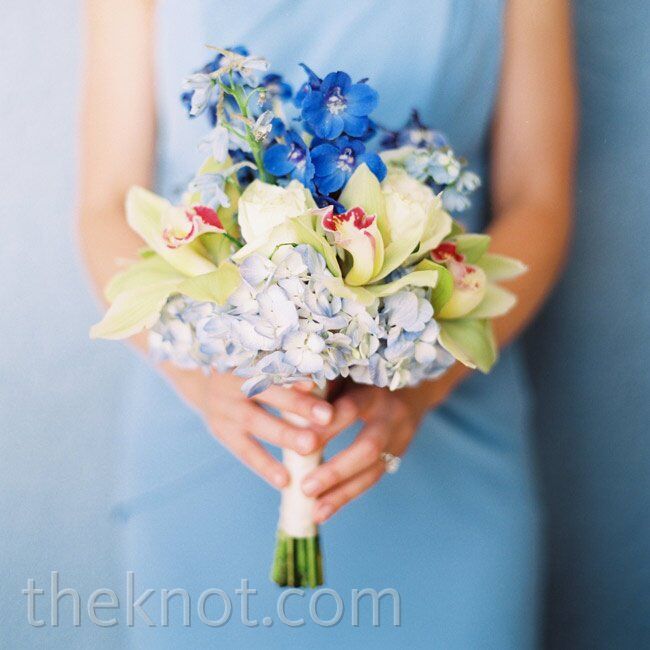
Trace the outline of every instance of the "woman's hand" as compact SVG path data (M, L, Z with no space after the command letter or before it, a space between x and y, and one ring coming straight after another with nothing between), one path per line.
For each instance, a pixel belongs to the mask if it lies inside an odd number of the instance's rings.
M291 389L273 386L251 400L239 390L244 380L233 375L212 373L209 377L198 371L182 370L168 363L163 365L163 372L183 399L201 414L212 434L242 462L276 488L282 488L288 483L289 477L286 468L261 445L256 437L279 447L291 449L301 454L307 454L316 450L332 437L353 423L358 417L358 410L350 396L343 395L332 404L310 393L311 385L298 385ZM309 423L308 427L299 427L269 413L263 406L273 407L283 412L298 415Z
M350 383L345 386L338 400L349 399L358 411L358 417L366 423L357 437L349 447L321 465L304 479L302 487L305 494L316 498L314 520L318 523L324 522L343 506L357 497L374 485L384 474L386 466L381 457L384 452L400 457L407 449L427 411L443 402L467 371L456 365L440 380L425 383L415 388L409 388L392 392L387 389Z

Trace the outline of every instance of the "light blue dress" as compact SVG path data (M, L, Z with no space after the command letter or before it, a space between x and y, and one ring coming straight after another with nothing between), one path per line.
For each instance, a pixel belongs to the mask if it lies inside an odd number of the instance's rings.
M130 379L130 398L124 409L123 484L116 511L123 520L125 567L134 571L136 594L149 587L157 591L144 607L157 626L149 627L139 621L126 633L136 648L285 648L292 644L307 648L371 648L405 647L526 649L536 646L538 590L538 512L528 439L529 391L517 349L510 348L490 376L472 376L441 408L427 417L400 470L344 510L322 529L328 587L337 591L345 608L341 622L328 628L309 619L310 593L287 599L287 616L305 619L305 626L290 627L280 622L275 608L280 590L268 580L278 502L277 493L246 470L210 436L202 424L151 369L143 364ZM382 98L377 120L394 128L404 123L412 107L419 108L425 121L447 133L456 147L485 178L488 131L500 68L502 3L458 0L394 2L358 0L243 2L178 2L162 2L158 26L159 190L172 196L188 181L200 159L194 145L207 128L204 121L188 122L178 102L179 79L206 60L205 42L226 45L242 43L265 57L295 85L303 78L296 62L303 61L322 74L341 68L356 78L369 76ZM359 626L352 625L352 592L354 588L395 589L401 598L401 625L394 626L391 598L382 599L380 627L372 627L370 604L361 605ZM229 623L213 629L199 620L196 609L202 590L222 588L234 603ZM160 589L185 588L192 598L192 625L182 627L180 602L172 601L169 626L160 626ZM241 623L238 589L243 577L259 592L250 598L250 627ZM478 229L486 222L486 193L477 196L467 224ZM335 599L326 593L317 604L322 620L335 617ZM216 620L224 610L221 597L210 599L206 614ZM354 432L347 432L331 447L333 452L349 443Z

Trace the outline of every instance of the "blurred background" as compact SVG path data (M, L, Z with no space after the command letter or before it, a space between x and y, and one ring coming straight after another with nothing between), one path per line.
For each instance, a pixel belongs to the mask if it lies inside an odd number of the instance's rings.
M531 369L537 392L537 436L540 476L546 508L547 573L545 627L548 648L650 648L650 302L650 114L650 4L645 0L577 0L574 5L582 113L575 244L563 282L527 337ZM82 270L75 240L74 207L80 61L80 3L76 0L2 0L3 27L0 82L4 91L0 109L0 224L4 235L0 240L0 428L0 648L120 648L119 630L87 625L74 629L66 616L58 628L28 626L24 590L30 577L49 590L50 570L60 571L60 587L73 586L86 598L98 585L122 589L123 576L116 576L116 519L109 509L114 482L113 463L121 375L133 360L121 345L89 341L87 333L98 312Z

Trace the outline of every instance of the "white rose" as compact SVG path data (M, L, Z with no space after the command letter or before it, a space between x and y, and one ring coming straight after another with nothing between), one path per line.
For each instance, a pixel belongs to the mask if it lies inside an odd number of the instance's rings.
M435 201L437 197L431 188L418 181L402 170L393 168L389 170L382 184L382 189L385 192L395 192L409 202L416 203L420 205L426 212Z
M413 214L424 215L425 222L417 253L409 256L407 263L412 263L423 257L426 253L438 246L441 241L451 232L452 220L449 214L444 210L440 195L436 195L431 188L415 179L401 169L390 169L382 184L382 190L388 197L392 194L399 196L400 200L409 205Z
M305 187L297 181L293 181L285 188L256 180L245 189L238 202L238 221L244 240L248 243L258 240L268 235L274 227L303 214L313 207L308 200L308 193Z

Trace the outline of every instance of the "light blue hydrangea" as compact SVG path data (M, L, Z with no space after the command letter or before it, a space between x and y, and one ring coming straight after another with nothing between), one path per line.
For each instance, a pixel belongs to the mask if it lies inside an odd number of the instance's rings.
M181 366L230 371L246 379L242 389L250 397L275 384L285 385L308 378L322 386L326 380L350 376L354 381L395 389L439 376L455 359L438 344L439 327L433 317L433 309L424 289L404 289L389 297L376 300L369 306L333 295L324 285L324 278L331 276L321 255L308 245L285 246L279 247L270 259L256 254L247 257L239 266L243 282L223 306L176 296L169 300L150 336L151 349L155 359L169 359Z

